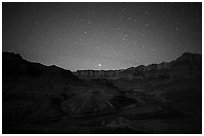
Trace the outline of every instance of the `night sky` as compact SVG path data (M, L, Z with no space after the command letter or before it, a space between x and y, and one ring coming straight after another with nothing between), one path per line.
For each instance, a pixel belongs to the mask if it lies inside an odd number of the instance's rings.
M202 54L202 3L112 3L10 3L2 3L3 16L2 19L3 26L2 41L2 50L18 53L27 60L34 62L38 62L47 65L56 65L60 67L74 71L81 69L122 69L143 64L144 65L166 61L171 61L179 57L185 52L197 53Z

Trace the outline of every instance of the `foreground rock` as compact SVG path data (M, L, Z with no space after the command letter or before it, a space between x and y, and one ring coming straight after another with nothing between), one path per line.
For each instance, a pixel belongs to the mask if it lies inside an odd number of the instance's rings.
M115 96L120 95L118 91L108 87L103 87L93 86L81 80L77 76L73 75L71 71L60 68L56 66L47 66L37 63L30 62L23 59L19 54L9 53L3 53L3 61L2 59L3 67L3 109L3 126L9 126L13 123L20 123L27 122L56 120L62 118L63 116L76 117L104 114L105 113L111 112L114 108L110 102L110 99Z
M92 90L88 90L90 91L81 94L77 96L71 98L65 101L61 104L62 110L67 113L73 117L81 117L86 116L97 115L102 114L109 113L112 111L114 111L114 108L109 99L111 98L109 95L109 98L102 95L100 91Z

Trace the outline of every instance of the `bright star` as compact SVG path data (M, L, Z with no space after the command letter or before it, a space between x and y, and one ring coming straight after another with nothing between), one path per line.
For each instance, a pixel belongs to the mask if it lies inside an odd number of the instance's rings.
M99 67L101 67L101 64L98 64Z

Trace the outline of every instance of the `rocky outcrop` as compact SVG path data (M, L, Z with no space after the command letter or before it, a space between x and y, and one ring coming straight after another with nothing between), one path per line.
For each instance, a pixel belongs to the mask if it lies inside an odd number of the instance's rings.
M63 102L61 105L62 110L67 113L70 117L79 117L95 115L108 113L114 110L114 108L112 104L110 103L109 99L103 96L100 91L92 90L90 90L86 92L71 98Z
M40 78L44 78L42 77L51 78L51 77L58 78L62 78L69 81L76 82L80 81L77 77L73 75L71 71L63 69L53 65L51 66L46 66L39 63L35 63L24 60L20 55L20 54L11 53L7 52L3 52L2 55L2 69L3 79L15 77L23 77Z
M2 112L3 120L4 124L15 122L20 122L23 120L41 120L57 118L63 114L59 108L53 108L53 106L57 105L56 98L60 98L62 93L69 95L69 93L66 88L72 85L77 84L81 84L81 80L74 76L71 71L67 70L54 66L47 66L37 63L30 62L25 60L18 54L6 52L2 52L2 85L3 83L2 92L2 101L3 105L2 108Z
M111 80L125 79L130 80L141 80L151 78L166 78L171 77L190 76L199 75L201 70L202 70L202 56L198 54L184 53L182 56L175 60L170 62L163 62L159 64L151 64L147 66L141 65L137 67L132 67L127 69L119 70L106 70L108 71L100 70L79 70L73 73L77 76L81 79L94 79L103 78Z
M75 75L82 79L97 79L102 78L115 80L116 79L126 79L139 78L137 79L143 78L143 75L138 71L131 71L127 69L128 70L110 70L106 71L102 70L79 70L76 72L74 72L74 76Z
M19 54L3 52L2 67L3 65L3 76L2 80L3 84L2 91L3 112L2 112L4 124L8 124L14 122L32 121L36 121L57 120L63 116L76 117L80 117L96 115L105 113L112 112L114 108L109 100L118 95L121 94L116 90L110 87L105 86L99 87L96 85L94 86L83 81L74 75L71 71L60 68L56 66L47 66L37 63L30 62L23 59Z

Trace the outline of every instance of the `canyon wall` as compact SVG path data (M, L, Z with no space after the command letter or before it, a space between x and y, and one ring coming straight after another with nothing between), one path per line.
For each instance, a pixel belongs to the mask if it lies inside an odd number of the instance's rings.
M151 64L147 66L141 65L137 67L132 67L127 69L119 70L79 70L75 72L73 72L74 74L75 75L81 79L95 79L104 78L110 80L125 79L130 80L134 79L135 80L141 80L151 78L156 78L161 77L159 78L179 77L187 77L196 76L200 75L200 71L202 71L202 56L198 54L187 53L183 53L182 56L175 60L170 62L163 62L159 64Z

